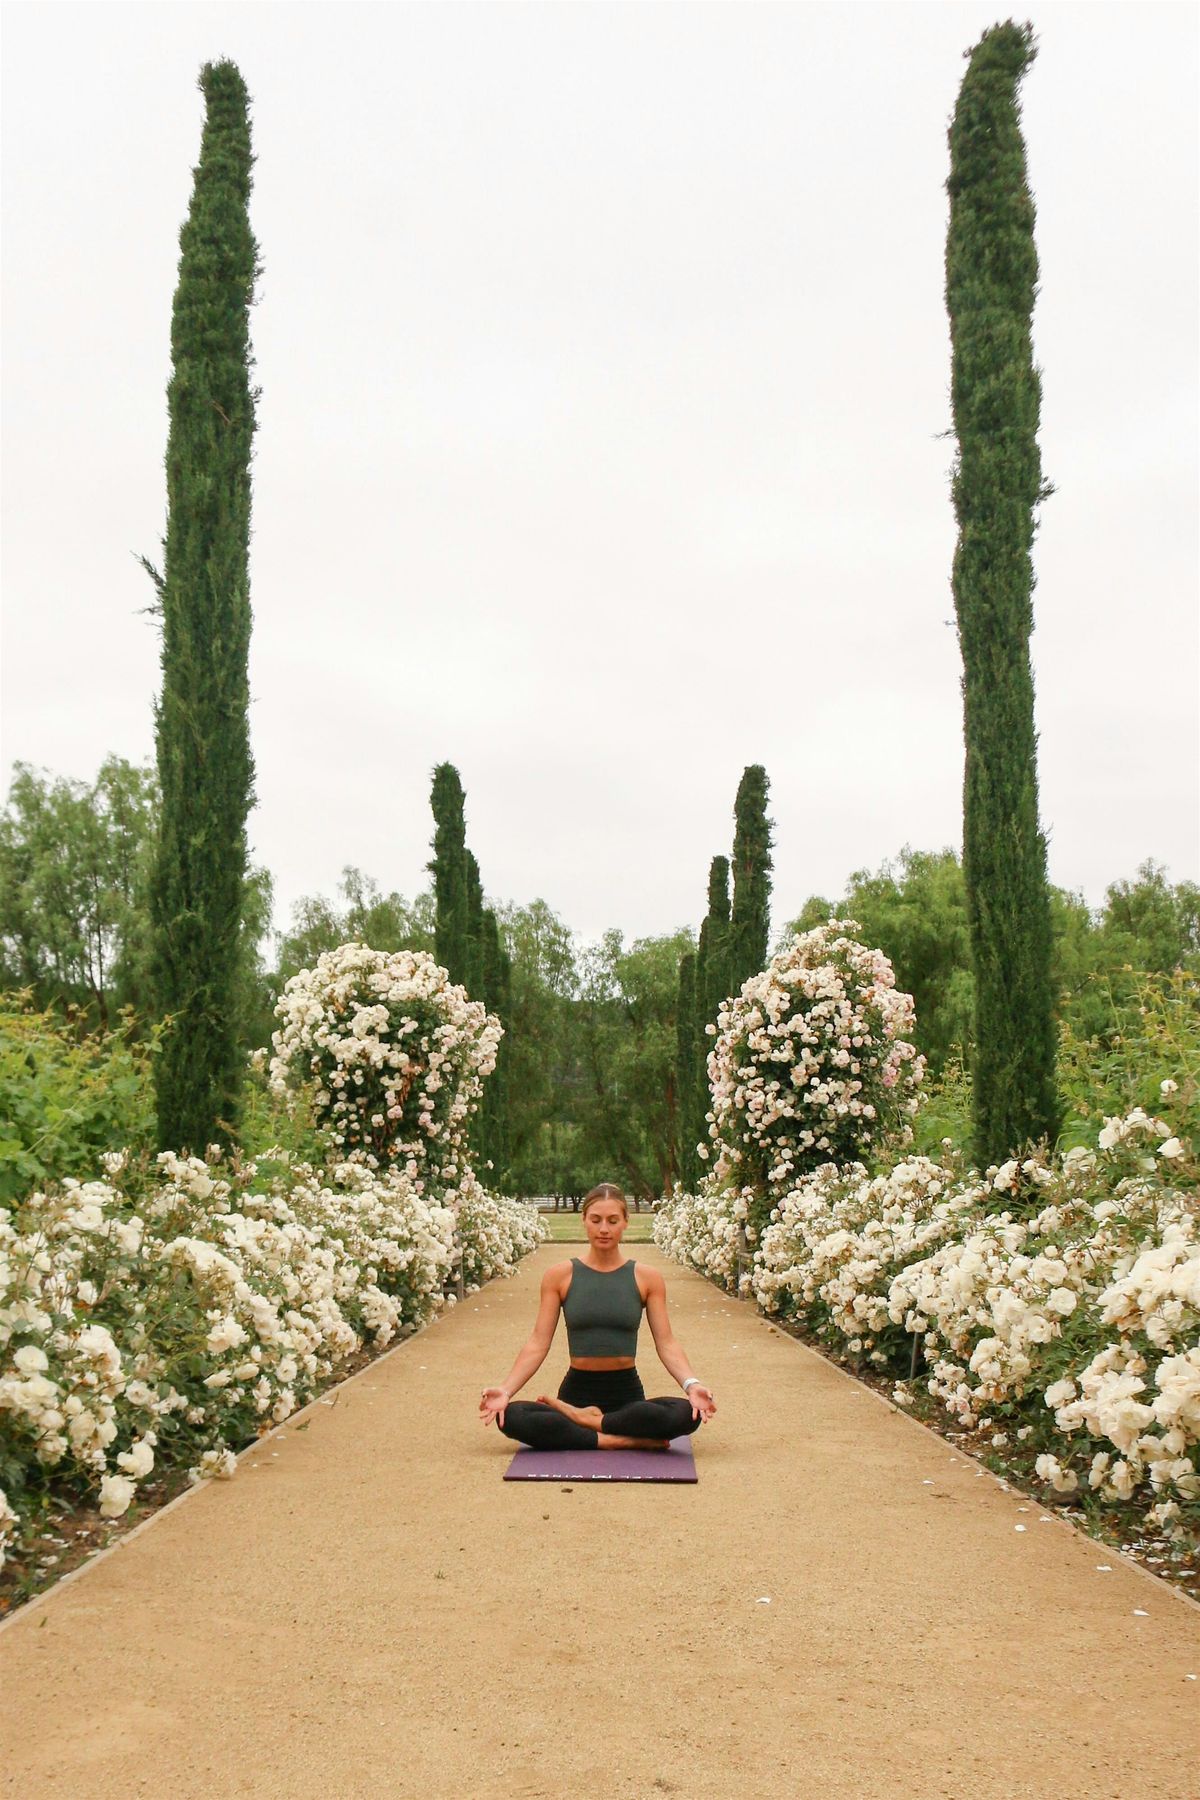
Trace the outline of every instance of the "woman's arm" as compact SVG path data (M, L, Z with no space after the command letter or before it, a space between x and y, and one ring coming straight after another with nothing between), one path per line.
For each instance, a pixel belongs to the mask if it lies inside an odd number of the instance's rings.
M668 1317L664 1279L661 1272L641 1264L647 1280L646 1316L651 1328L659 1358L665 1368L681 1385L693 1375L688 1358L673 1334Z
M497 1388L484 1388L484 1406L480 1406L480 1414L489 1409L500 1415L500 1424L504 1424L504 1407L542 1365L549 1354L563 1303L557 1288L563 1277L562 1262L550 1266L542 1277L542 1297L538 1303L538 1318L534 1319L533 1329L518 1352L508 1379ZM488 1402L488 1395L504 1395L504 1400Z

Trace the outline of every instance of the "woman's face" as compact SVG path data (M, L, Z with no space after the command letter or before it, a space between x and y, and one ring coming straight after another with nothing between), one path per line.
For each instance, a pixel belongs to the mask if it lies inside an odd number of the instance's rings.
M619 1205L610 1201L596 1201L588 1208L584 1220L589 1240L593 1246L607 1250L619 1245L627 1222Z

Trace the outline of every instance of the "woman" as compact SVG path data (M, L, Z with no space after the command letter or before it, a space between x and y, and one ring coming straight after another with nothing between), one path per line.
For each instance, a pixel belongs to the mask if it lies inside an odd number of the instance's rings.
M628 1224L627 1202L620 1187L604 1182L587 1194L582 1215L589 1242L589 1258L556 1262L543 1273L537 1320L504 1385L482 1389L479 1415L486 1426L494 1417L504 1435L537 1449L667 1449L672 1438L693 1432L716 1411L713 1393L691 1373L687 1357L670 1330L663 1275L648 1265L620 1257L621 1238ZM635 1367L636 1335L645 1309L661 1362L680 1383L687 1398L669 1396L647 1400ZM566 1318L570 1366L555 1398L545 1393L531 1403L511 1399L542 1364L551 1346L560 1310Z

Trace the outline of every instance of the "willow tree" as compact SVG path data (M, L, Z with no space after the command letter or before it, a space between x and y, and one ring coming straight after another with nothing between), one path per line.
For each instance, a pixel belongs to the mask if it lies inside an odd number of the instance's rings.
M154 572L162 620L162 687L155 709L156 754L162 804L149 887L151 985L157 1012L173 1019L154 1070L159 1144L202 1155L208 1143L233 1144L239 1131L245 1050L240 946L248 866L246 823L255 792L248 717L251 614L248 567L251 509L251 450L258 390L252 387L249 315L260 270L249 217L252 161L248 92L234 63L205 63L198 81L207 109L188 213L183 225L171 327L172 372L168 387L167 518L162 573Z
M768 778L762 765L749 765L743 772L735 802L735 829L732 864L733 894L729 933L729 992L737 993L746 979L766 967L769 936L771 885L771 826L767 814Z
M1017 96L1018 84L1036 54L1031 29L1008 22L989 29L970 53L951 126L946 291L952 342L952 406L957 445L952 494L959 529L952 580L962 661L965 745L963 863L975 990L974 1153L981 1166L1002 1160L1028 1142L1057 1136L1060 1117L1054 1070L1056 1040L1051 977L1051 913L1044 838L1039 828L1034 695L1029 645L1032 623L1034 509L1050 490L1042 481L1038 441L1040 379L1032 359L1031 324L1038 268Z

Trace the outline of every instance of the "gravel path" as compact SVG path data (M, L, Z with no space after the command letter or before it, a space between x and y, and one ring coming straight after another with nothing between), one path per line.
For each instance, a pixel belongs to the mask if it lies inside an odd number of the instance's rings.
M1072 1794L1194 1800L1200 1780L1200 1609L1012 1493L836 1369L649 1245L630 1252L666 1270L671 1319L695 1369L714 1386L719 1414L694 1436L698 1485L502 1483L512 1445L475 1415L479 1387L502 1380L533 1321L541 1269L573 1250L546 1244L508 1281L494 1282L246 1452L234 1480L203 1485L0 1627L0 1792L23 1800L259 1796L275 1800L559 1800L578 1793L600 1800L753 1800L819 1793L826 1800L1019 1800ZM644 1326L639 1366L648 1394L673 1391ZM566 1370L563 1326L528 1398Z

